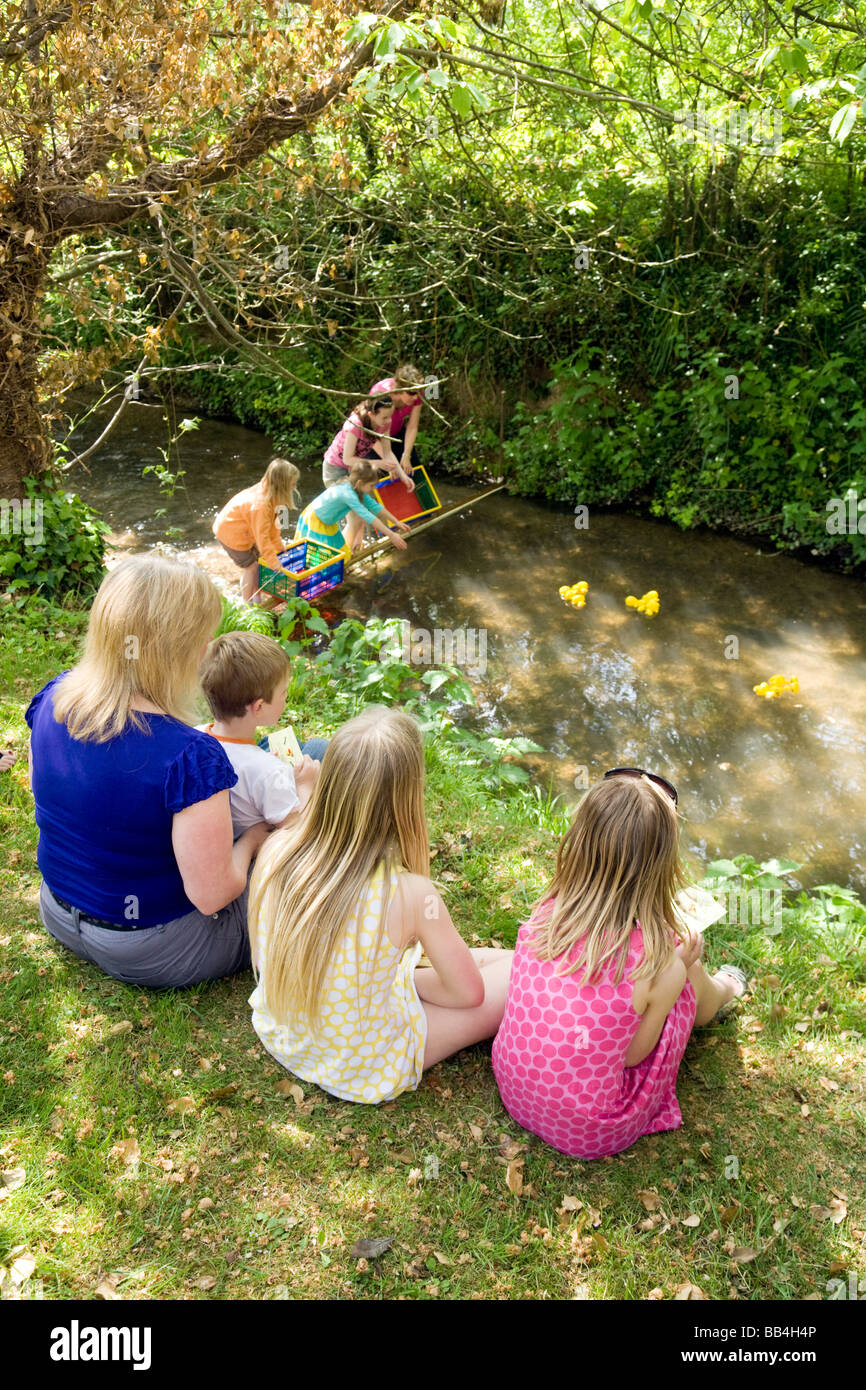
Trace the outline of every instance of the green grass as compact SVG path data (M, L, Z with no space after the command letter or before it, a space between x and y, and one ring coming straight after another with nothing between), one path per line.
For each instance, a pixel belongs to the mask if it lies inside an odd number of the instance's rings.
M866 1011L861 921L841 929L813 898L794 904L778 937L722 927L710 930L710 964L739 957L755 963L755 984L737 1019L694 1034L679 1076L682 1130L645 1138L623 1155L591 1164L562 1157L516 1126L501 1108L485 1046L473 1048L427 1073L419 1090L378 1108L350 1106L304 1082L300 1104L279 1085L291 1079L261 1049L249 1023L250 976L181 993L148 994L114 982L53 944L39 924L32 804L23 760L0 783L0 828L10 861L0 874L0 1170L25 1169L24 1183L0 1190L0 1266L31 1255L46 1298L117 1296L124 1298L672 1298L690 1284L714 1299L826 1297L829 1278L866 1277L863 1070ZM428 802L434 870L467 941L513 944L516 927L551 870L561 809L524 794L480 790L473 770L448 749L430 752ZM23 708L40 684L72 661L84 621L76 611L32 605L3 609L1 735L24 749ZM312 688L293 715L308 733L319 732L323 693ZM352 1256L354 1241L384 1237L393 1243L377 1260ZM519 1195L507 1186L508 1171L523 1178Z

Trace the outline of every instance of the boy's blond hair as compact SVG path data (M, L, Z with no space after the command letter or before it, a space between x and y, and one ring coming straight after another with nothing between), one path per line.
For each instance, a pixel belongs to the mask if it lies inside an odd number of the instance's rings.
M129 725L147 733L151 730L144 715L130 707L135 698L148 701L166 714L191 723L195 721L194 703L201 652L220 622L221 606L219 594L207 575L193 564L153 554L142 557L126 557L104 577L91 609L83 657L55 688L54 714L74 739L101 743L121 734Z
M275 640L263 634L239 631L219 635L211 642L200 668L201 687L216 719L223 720L242 717L250 704L259 699L270 703L280 682L288 673L290 664L287 655Z

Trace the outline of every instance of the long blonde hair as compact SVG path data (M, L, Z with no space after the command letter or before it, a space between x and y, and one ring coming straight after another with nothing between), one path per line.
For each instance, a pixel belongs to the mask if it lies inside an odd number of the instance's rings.
M583 969L585 983L597 981L615 961L615 981L621 981L629 951L631 931L639 921L643 936L643 955L632 976L634 980L655 976L671 959L674 938L686 936L673 911L673 896L684 881L678 853L678 821L673 799L647 779L618 776L599 781L584 797L559 848L554 879L535 907L538 917L531 939L537 959L562 962L557 974L570 974ZM548 915L540 911L549 898L555 899Z
M133 698L143 699L177 719L194 722L193 702L203 646L209 641L220 620L221 602L218 592L205 573L192 564L154 554L124 559L104 577L92 606L82 660L59 682L54 699L54 717L65 724L71 736L81 741L104 742L122 733L129 725L148 733L149 727L141 713L130 707Z
M291 509L296 509L298 505L297 488L300 476L298 468L289 461L283 458L276 457L271 460L261 481L269 504L275 507L284 506Z
M312 1026L317 1022L327 968L358 899L380 865L384 866L384 891L378 943L384 932L392 878L401 865L410 872L425 874L429 871L429 842L424 806L424 757L418 725L404 712L373 706L342 726L331 739L312 798L299 825L276 832L265 856L257 864L251 880L248 915L253 966L258 976L258 925L261 917L270 925L261 983L267 1009L278 1022L286 1022L290 1016L303 1016Z

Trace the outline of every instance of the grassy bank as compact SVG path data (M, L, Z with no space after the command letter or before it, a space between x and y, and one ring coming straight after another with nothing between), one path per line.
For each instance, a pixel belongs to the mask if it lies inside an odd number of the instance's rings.
M589 1163L564 1158L518 1128L501 1108L486 1045L433 1068L417 1091L379 1108L352 1107L290 1077L265 1055L249 1025L249 976L175 994L146 994L112 981L53 945L38 921L35 829L24 757L0 783L0 816L9 862L0 875L0 1171L0 1266L41 1281L46 1298L826 1298L830 1281L866 1276L864 1069L866 908L821 892L789 902L780 935L720 926L708 934L709 961L746 960L756 975L738 1018L694 1035L679 1077L683 1129L645 1139L618 1158ZM494 783L455 746L434 742L428 750L428 802L435 873L456 921L469 943L513 943L517 925L550 872L562 812L526 790ZM23 713L32 692L74 659L84 620L80 611L30 603L5 605L0 663L0 736L25 749ZM291 692L289 718L306 733L320 733L352 712L313 674ZM388 1240L391 1247L376 1255L355 1242Z

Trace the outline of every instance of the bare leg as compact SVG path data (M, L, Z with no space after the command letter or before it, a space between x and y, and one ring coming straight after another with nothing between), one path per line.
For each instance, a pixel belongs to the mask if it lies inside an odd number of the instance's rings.
M695 1026L703 1026L711 1021L720 1008L732 999L739 996L742 991L738 981L730 975L721 972L711 977L698 960L687 970L687 976L694 988L697 1002Z
M249 604L255 601L254 596L259 589L258 572L258 559L252 564L241 569L241 589L243 601Z
M345 544L354 550L361 537L364 527L364 522L360 517L353 513L348 516L343 536Z
M503 1016L513 955L513 951L488 948L481 948L471 952L482 973L485 989L485 997L482 1004L473 1008L451 1008L421 1001L427 1017L427 1038L424 1060L425 1070L466 1047L493 1036L498 1029ZM425 973L422 968L416 975Z

